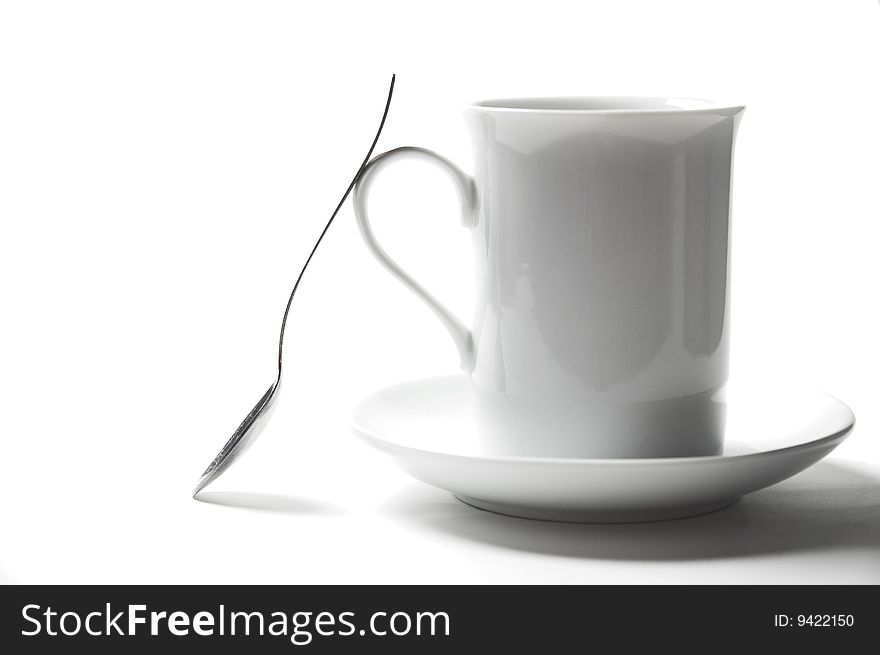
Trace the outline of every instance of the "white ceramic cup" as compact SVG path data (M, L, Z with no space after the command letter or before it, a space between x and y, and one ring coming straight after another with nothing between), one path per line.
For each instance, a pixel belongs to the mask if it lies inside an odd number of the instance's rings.
M473 384L473 409L490 450L513 455L612 458L718 455L723 443L724 404L719 394L728 377L729 323L729 212L733 140L744 108L686 99L594 97L590 98L526 98L477 102L465 111L477 155L472 177L438 154L419 148L399 148L377 156L365 168L353 193L356 216L366 244L381 263L428 304L450 333ZM471 231L475 247L477 302L471 329L467 328L386 254L375 239L368 219L367 200L375 176L389 163L407 157L429 160L448 173L460 194L464 225Z

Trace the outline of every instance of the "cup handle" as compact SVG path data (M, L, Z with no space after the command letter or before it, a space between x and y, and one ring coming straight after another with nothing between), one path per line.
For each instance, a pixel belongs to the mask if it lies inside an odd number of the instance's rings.
M472 372L474 365L474 344L471 332L444 306L430 293L390 258L376 240L370 224L367 208L369 192L376 175L389 164L398 159L417 159L432 163L448 174L456 186L462 206L462 224L469 228L476 227L478 220L476 187L473 179L447 159L429 150L416 147L400 147L376 156L363 168L353 192L354 209L361 234L368 248L384 267L425 302L445 326L453 340L460 356L462 370Z

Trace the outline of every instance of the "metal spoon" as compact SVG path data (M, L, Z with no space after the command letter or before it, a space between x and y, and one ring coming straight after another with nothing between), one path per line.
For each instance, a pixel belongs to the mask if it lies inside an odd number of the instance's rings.
M391 81L384 110L379 127L365 158L317 240L298 276L287 302L281 325L278 353L278 370L276 379L249 413L201 476L193 492L193 497L220 475L252 445L270 417L282 380L282 359L284 335L291 304L305 272L317 249L358 179L364 167L369 161L383 129L390 107L396 76L392 75Z

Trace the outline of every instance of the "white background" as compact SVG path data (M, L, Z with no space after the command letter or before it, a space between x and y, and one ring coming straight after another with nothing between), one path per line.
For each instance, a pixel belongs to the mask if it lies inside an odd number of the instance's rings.
M7 2L0 5L0 440L0 580L23 582L880 582L880 451L878 267L880 200L878 193L880 10L876 1L674 2L393 2ZM257 445L212 488L211 504L189 498L197 477L272 380L280 314L299 267L370 142L392 72L399 74L396 96L380 150L402 145L428 146L469 167L470 151L459 110L474 98L512 95L671 95L730 99L747 103L736 150L733 216L733 375L819 387L852 405L858 428L829 462L710 517L650 526L578 526L545 524L493 516L457 504L449 495L412 481L346 431L350 405L383 384L457 370L453 346L435 318L371 259L358 237L350 203L342 211L301 287L288 330L286 386L273 419ZM391 170L372 196L378 234L389 250L462 315L468 315L471 264L452 189L432 171L415 165Z

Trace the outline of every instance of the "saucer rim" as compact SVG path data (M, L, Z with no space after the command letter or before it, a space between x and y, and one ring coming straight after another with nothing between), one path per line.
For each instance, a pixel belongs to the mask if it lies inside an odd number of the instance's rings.
M465 376L460 375L441 375L418 378L382 387L369 394L356 403L349 416L348 428L358 438L377 448L427 454L460 459L511 464L528 464L576 466L643 466L672 465L686 463L705 463L723 461L745 461L793 451L811 450L826 447L834 448L844 441L854 428L856 421L854 413L846 403L826 392L802 387L793 387L796 392L821 394L847 411L848 417L846 426L834 433L815 439L779 448L773 448L752 453L648 458L585 458L579 457L504 455L475 455L446 452L410 446L390 441L373 431L358 425L356 418L359 409L376 395L406 385L440 379L460 379Z

